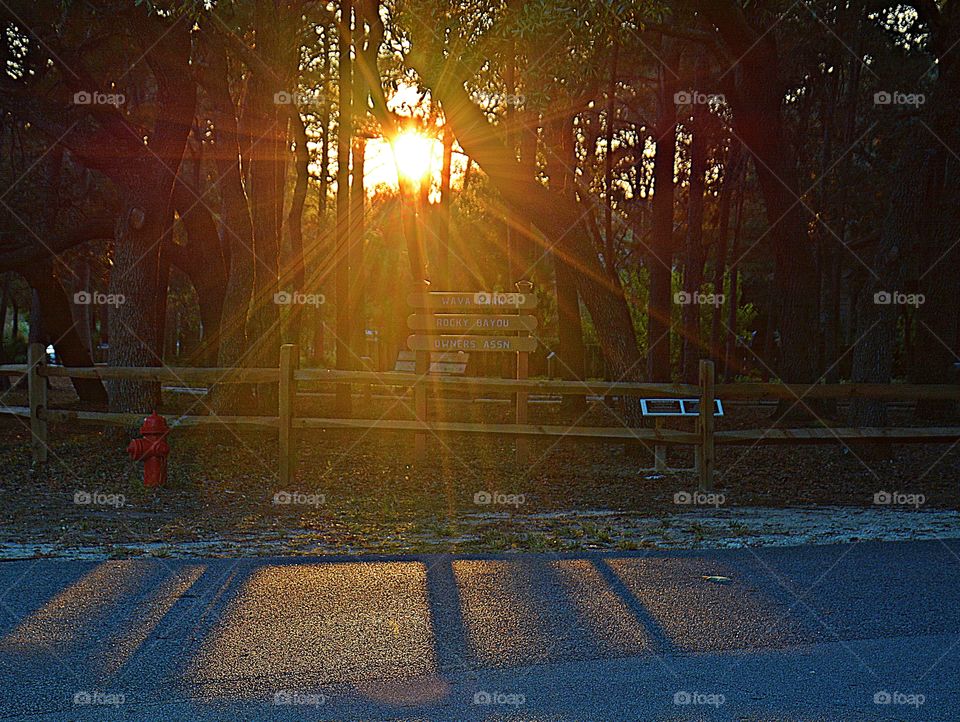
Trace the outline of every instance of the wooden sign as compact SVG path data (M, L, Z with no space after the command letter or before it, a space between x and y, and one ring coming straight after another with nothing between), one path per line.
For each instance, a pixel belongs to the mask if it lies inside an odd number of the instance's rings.
M408 303L411 307L423 309L447 309L452 310L491 311L503 309L533 309L537 307L537 297L533 294L489 292L464 293L449 292L436 292L423 294L409 294Z
M408 349L419 351L455 351L478 352L534 352L537 347L536 339L525 337L485 336L461 336L441 335L437 336L417 335L410 335L407 340Z
M431 353L430 357L429 374L465 375L469 355L465 353ZM416 369L416 353L408 350L400 350L393 371L414 373Z
M529 332L535 330L538 324L536 317L524 315L441 314L412 314L407 318L408 327L413 330L422 331L433 331L450 334L467 334L481 332L509 332L524 331Z

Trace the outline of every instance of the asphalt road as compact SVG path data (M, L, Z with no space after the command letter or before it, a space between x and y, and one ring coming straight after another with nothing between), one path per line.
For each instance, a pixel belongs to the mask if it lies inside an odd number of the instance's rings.
M960 540L713 551L554 555L434 556L339 558L124 560L101 562L21 561L0 564L0 719L47 720L541 720L960 720Z

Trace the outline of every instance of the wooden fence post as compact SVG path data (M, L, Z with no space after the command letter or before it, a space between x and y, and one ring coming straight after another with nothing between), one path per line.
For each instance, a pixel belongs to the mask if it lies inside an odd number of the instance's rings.
M413 388L414 411L415 421L426 422L428 417L427 384L433 355L431 350L415 350L415 359L414 370L416 377L416 384ZM417 430L415 434L414 455L415 462L420 463L424 461L426 457L427 436L425 432ZM425 279L413 282L412 295L429 296L430 290L430 283ZM438 311L427 304L425 311L429 316L433 316ZM435 335L435 329L431 328L425 332L427 336Z
M654 470L658 472L663 472L667 470L667 447L663 444L655 444L654 449ZM660 417L656 417L654 423L655 429L659 431L662 427L662 420Z
M40 374L40 369L46 365L46 349L44 345L39 343L31 343L28 347L28 395L30 410L31 442L33 460L35 464L45 463L48 459L48 427L45 414L47 410L48 400L47 378Z
M296 468L296 457L297 453L293 425L295 410L297 388L295 373L299 365L299 347L295 344L285 344L281 347L280 358L279 395L279 438L280 480L285 489L291 485L294 479Z
M516 424L525 425L528 420L528 393L520 391L516 395ZM520 465L527 465L529 456L529 440L525 437L519 435L516 439L516 462ZM517 360L516 379L521 380L527 380L529 373L529 354L525 352L517 352ZM525 337L529 334L520 332L518 337Z
M517 425L526 425L528 421L528 393L524 391L518 391L515 396L515 416ZM529 378L529 353L525 351L519 351L516 357L516 380L525 380ZM518 465L527 465L529 458L529 439L524 436L516 436L516 461ZM531 281L524 279L514 283L518 293L517 317L522 318L524 313L519 302L520 298L533 294L534 286ZM516 334L518 338L529 338L530 332L523 330L519 330Z
M715 404L715 391L714 386L715 376L714 363L710 360L700 360L699 369L699 384L701 389L699 415L699 430L701 437L701 449L699 471L699 491L707 491L712 489L713 483L715 460L714 434L715 422L714 410Z
M431 362L431 353L427 351L415 351L415 372L418 382L414 389L414 410L417 421L427 422L427 383ZM418 430L415 434L415 458L419 462L424 460L426 453L426 433Z

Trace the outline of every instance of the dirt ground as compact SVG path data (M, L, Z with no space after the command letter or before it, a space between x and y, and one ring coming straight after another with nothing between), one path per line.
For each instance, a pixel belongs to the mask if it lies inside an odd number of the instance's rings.
M158 491L143 488L140 466L129 461L120 442L95 427L51 426L51 460L43 469L32 469L26 420L4 417L0 421L0 548L8 547L8 556L53 555L70 549L95 548L112 557L144 552L163 557L187 548L200 555L227 548L297 552L362 552L604 549L656 547L670 525L669 516L697 507L676 504L675 494L697 488L692 472L653 473L649 451L619 443L572 439L530 440L530 464L516 465L513 439L463 434L429 439L427 460L415 465L410 433L312 430L301 434L298 473L295 488L279 488L276 435L269 430L236 432L223 428L172 432L169 483ZM922 509L960 509L960 449L947 444L895 446L887 458L839 445L727 447L718 449L716 493L723 495L700 502L731 508L836 506L873 507L876 492L922 495ZM593 402L582 417L550 402L531 404L531 423L617 425L618 412ZM436 418L510 422L510 403L452 401L433 403ZM355 417L410 418L411 399L355 396ZM729 407L718 429L755 428L768 425L772 409ZM173 418L179 413L205 413L202 397L168 391L162 412ZM302 397L300 415L332 415L332 396L316 393ZM51 396L53 407L76 404L70 388L57 386ZM692 451L675 447L670 456L671 466L692 466ZM22 392L12 391L3 398L7 405L26 404ZM910 511L921 497L900 497L893 502ZM894 422L907 425L910 418L904 410ZM643 533L624 532L644 520Z

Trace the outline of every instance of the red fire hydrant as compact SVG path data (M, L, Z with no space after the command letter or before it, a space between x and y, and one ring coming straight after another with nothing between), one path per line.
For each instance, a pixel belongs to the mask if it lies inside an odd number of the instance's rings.
M144 484L148 487L155 487L164 484L167 478L167 460L170 450L166 437L170 430L164 418L155 412L145 419L139 432L146 438L133 439L126 449L132 461L144 461Z

